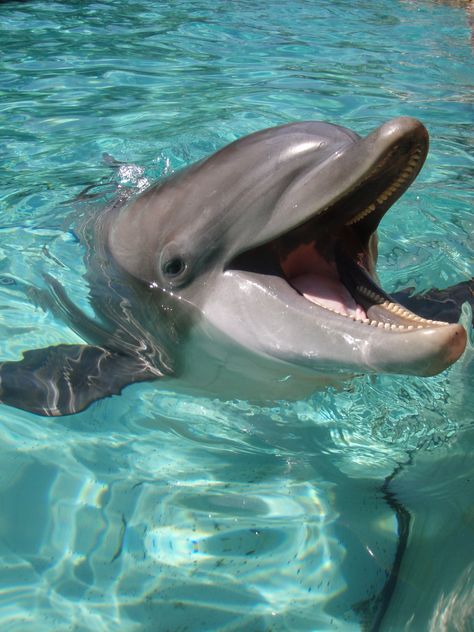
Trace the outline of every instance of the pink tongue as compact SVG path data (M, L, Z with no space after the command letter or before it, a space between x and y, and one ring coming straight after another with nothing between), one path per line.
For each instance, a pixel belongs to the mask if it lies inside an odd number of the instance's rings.
M363 319L367 317L361 306L356 303L351 295L338 279L324 276L310 272L299 275L291 280L291 283L305 298L314 303L337 312L344 315L349 315Z
M323 307L333 310L341 314L354 316L362 319L366 318L366 314L361 306L356 303L350 293L340 281L335 262L329 262L318 252L313 243L299 246L286 257L282 264L283 269L292 286L298 290L308 300Z

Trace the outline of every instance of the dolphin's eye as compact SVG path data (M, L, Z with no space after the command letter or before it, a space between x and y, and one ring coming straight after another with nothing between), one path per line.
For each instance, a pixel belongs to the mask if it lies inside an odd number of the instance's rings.
M176 289L190 282L190 277L189 260L191 258L186 249L182 244L171 241L165 244L159 255L158 268L159 275L163 283L170 288Z
M162 269L164 274L168 277L175 277L179 275L184 271L186 267L185 263L183 259L177 256L169 259L163 263Z

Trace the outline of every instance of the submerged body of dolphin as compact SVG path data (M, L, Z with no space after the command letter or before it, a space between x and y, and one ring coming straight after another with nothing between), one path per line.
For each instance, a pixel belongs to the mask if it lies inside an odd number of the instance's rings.
M428 152L428 135L422 124L412 118L400 118L387 122L365 138L339 126L314 122L296 123L257 132L238 141L122 203L113 204L85 222L78 231L85 246L91 302L98 319L92 320L73 305L57 282L50 282L58 309L90 345L63 345L25 352L23 360L0 364L1 401L43 415L72 414L136 381L179 378L181 388L217 396L282 399L307 394L320 386L363 371L431 376L443 370L461 356L467 340L463 326L422 318L402 307L378 286L375 269L377 255L376 228L385 213L415 179Z

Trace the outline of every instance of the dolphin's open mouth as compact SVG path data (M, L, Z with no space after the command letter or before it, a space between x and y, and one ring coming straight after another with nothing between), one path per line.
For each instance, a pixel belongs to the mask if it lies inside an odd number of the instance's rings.
M344 192L331 204L316 212L309 220L264 244L246 251L234 259L228 267L252 273L277 275L285 279L297 293L313 304L357 322L364 326L375 327L391 332L406 332L410 330L446 326L444 322L425 319L404 308L390 297L377 283L375 270L376 256L376 230L382 218L393 202L401 196L418 174L427 154L427 137L403 139L387 150L350 191Z

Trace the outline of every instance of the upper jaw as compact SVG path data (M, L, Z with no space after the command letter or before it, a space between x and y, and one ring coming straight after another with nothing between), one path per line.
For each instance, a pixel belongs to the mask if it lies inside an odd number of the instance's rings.
M312 159L309 155L306 168L299 169L279 198L269 219L261 231L249 235L246 243L234 257L242 252L269 242L290 232L299 239L298 228L306 235L311 224L320 234L324 231L330 233L344 225L357 225L357 229L363 226L366 238L375 231L383 215L411 184L418 174L427 155L429 141L427 131L419 121L405 116L388 121L366 137L351 141L337 148L320 163L316 153Z

